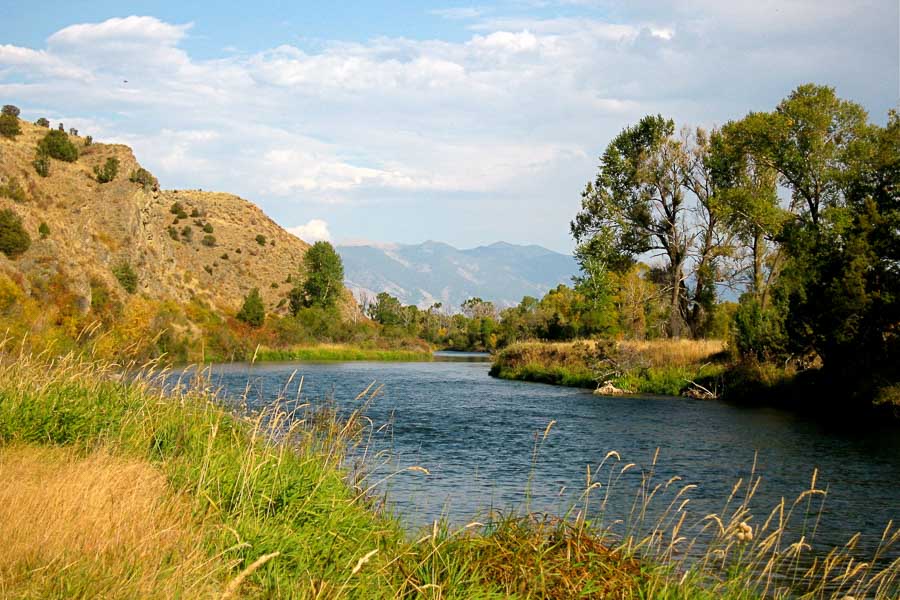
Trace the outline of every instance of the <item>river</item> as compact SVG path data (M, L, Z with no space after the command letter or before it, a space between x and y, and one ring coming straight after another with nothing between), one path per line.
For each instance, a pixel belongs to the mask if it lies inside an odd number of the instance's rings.
M900 521L900 436L896 427L841 428L777 409L739 407L716 401L651 397L599 397L583 390L490 378L487 362L439 361L428 363L278 363L214 365L212 371L213 382L222 387L226 400L246 396L249 406L260 409L281 394L294 398L302 375L304 400L316 403L332 396L342 408L355 409L354 398L373 381L384 387L366 411L381 433L373 439L371 451L390 448L389 460L376 466L372 482L402 470L377 488L410 530L424 526L443 514L456 524L483 517L490 508L544 510L559 514L576 502L585 489L588 464L594 472L610 451L617 451L623 460L606 459L615 474L632 462L610 496L605 519L628 516L642 473L647 473L658 448L654 482L663 482L680 475L677 485L696 484L688 494L695 519L720 510L738 478L748 479L753 466L762 479L751 506L758 524L783 496L790 502L809 487L813 470L817 468L817 488L828 489L815 541L822 547L843 544L854 532L861 532L862 553L874 548L888 520ZM592 491L594 511L608 483L604 469L600 488ZM658 514L670 499L662 493L651 514ZM286 391L285 382L296 369L297 375ZM429 473L402 468L421 466ZM536 441L542 442L535 458Z

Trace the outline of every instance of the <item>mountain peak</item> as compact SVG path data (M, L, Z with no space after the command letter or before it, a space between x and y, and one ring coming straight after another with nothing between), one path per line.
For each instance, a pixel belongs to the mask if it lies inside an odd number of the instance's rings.
M442 242L430 240L419 244L403 245L391 252L369 247L339 247L344 262L347 286L355 292L372 296L385 291L405 303L426 307L435 302L442 302L449 310L458 311L461 303L471 297L476 296L495 302L499 307L514 306L524 295L540 296L561 283L568 283L578 270L573 257L535 245L517 245L502 241L475 248L461 250Z

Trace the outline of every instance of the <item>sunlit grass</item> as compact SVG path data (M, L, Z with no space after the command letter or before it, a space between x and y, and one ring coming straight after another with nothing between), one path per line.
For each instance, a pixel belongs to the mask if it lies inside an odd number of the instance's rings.
M611 382L617 387L630 392L667 395L680 395L695 387L698 380L718 376L724 369L720 360L726 348L724 342L716 340L664 340L603 342L584 340L572 342L549 342L533 341L514 344L499 352L494 358L491 374L501 378L554 384L574 387L595 388L600 384Z
M256 360L263 361L374 361L397 362L423 362L432 360L432 352L425 350L396 350L372 348L365 348L336 344L324 344L315 346L280 349L260 348L256 353Z

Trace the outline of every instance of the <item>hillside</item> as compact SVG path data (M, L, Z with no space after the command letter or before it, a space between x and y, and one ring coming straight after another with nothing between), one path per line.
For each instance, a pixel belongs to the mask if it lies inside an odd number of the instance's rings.
M276 310L292 285L285 283L289 276L295 276L308 245L276 224L251 202L229 194L190 190L166 190L129 181L129 175L140 166L128 146L97 143L87 145L85 137L69 136L79 151L78 160L72 163L51 159L49 177L40 177L32 165L38 142L49 132L46 128L21 121L22 134L14 139L0 137L0 187L16 180L25 198L0 197L0 209L11 209L20 216L33 242L25 253L12 260L0 253L0 269L27 290L62 281L69 292L76 295L79 308L86 312L91 305L92 287L100 283L117 298L127 294L113 274L114 268L127 262L137 275L137 293L156 300L173 300L183 302L196 298L217 309L233 313L249 290L258 286L268 310ZM118 175L109 183L98 183L93 168L103 166L109 157L119 159ZM180 219L172 212L176 201L183 210ZM42 222L50 229L45 237L38 233Z
M405 303L425 308L439 301L449 310L457 310L462 302L471 297L480 297L501 307L514 306L526 295L541 297L550 289L562 283L569 283L578 270L574 258L535 245L521 246L501 242L470 249L460 250L443 243L431 241L416 245L364 246L342 246L338 248L344 261L346 285L357 294L362 293L372 296L384 290Z

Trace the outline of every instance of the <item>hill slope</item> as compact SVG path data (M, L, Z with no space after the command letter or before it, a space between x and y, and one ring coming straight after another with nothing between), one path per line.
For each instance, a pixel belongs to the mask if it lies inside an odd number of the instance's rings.
M161 190L129 181L129 175L139 166L130 148L125 146L96 143L87 146L84 138L69 136L81 154L74 164L52 159L48 178L39 176L32 165L38 142L49 130L20 120L22 134L14 139L0 138L0 187L15 179L24 193L24 202L0 196L0 209L11 209L20 216L32 240L30 249L12 261L0 252L0 269L28 290L62 281L84 312L91 306L92 282L100 282L116 296L126 295L112 271L123 262L131 265L138 278L137 292L153 299L185 302L195 297L223 311L234 311L250 288L258 287L269 310L275 310L291 286L284 281L296 273L308 245L276 224L252 203L233 195L192 190ZM118 177L108 183L97 183L93 167L102 166L109 157L119 159ZM171 210L177 201L184 211L180 220ZM50 228L45 239L38 232L42 222Z
M460 304L468 298L477 296L494 302L501 307L516 305L525 295L539 297L561 283L569 283L578 270L574 258L535 245L521 246L501 242L471 249L460 250L446 244L431 241L416 245L364 246L342 246L338 248L344 261L346 284L354 292L372 295L385 291L398 298L405 304L413 304L423 308L440 301L450 310L458 310Z

